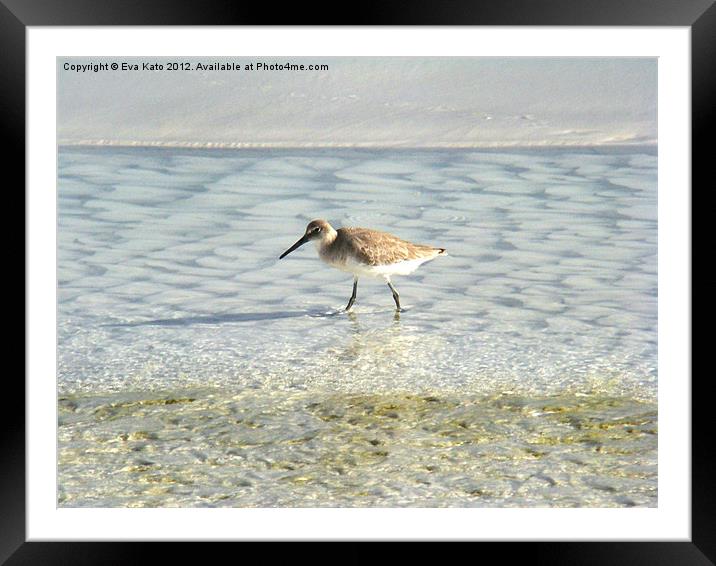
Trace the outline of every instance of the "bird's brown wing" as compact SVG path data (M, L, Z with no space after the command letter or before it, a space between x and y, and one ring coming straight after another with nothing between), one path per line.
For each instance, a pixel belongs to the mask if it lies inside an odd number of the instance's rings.
M354 255L368 265L386 265L402 261L437 255L441 249L429 246L411 243L385 232L361 228L342 228L337 231L341 246L346 252Z

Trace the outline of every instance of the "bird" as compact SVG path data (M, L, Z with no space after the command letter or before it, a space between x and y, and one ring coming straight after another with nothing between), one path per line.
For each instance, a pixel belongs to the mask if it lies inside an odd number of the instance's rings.
M301 246L311 241L315 243L320 259L335 268L353 274L353 292L344 311L350 311L356 301L358 278L364 276L384 279L391 291L397 311L401 313L400 297L391 280L393 275L407 275L413 272L422 264L448 252L444 248L412 243L387 232L359 227L344 227L336 230L325 219L314 219L307 225L304 235L282 254L280 260Z

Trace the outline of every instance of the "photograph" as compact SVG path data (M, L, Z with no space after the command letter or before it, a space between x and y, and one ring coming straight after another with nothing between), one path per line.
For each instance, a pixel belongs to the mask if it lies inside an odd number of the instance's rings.
M56 57L57 508L658 508L658 57L299 56L131 57Z

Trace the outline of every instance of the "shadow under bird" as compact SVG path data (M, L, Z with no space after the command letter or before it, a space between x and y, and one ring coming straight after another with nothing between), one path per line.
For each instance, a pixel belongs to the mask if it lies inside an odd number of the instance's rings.
M447 255L446 249L431 246L411 243L386 232L356 227L347 227L336 230L325 220L317 219L309 223L303 236L278 258L281 259L309 241L314 241L320 258L333 267L352 274L354 278L352 295L345 310L350 310L355 302L359 277L364 276L384 279L391 290L397 310L401 311L399 294L391 282L391 275L407 275L413 272L422 264L440 255Z

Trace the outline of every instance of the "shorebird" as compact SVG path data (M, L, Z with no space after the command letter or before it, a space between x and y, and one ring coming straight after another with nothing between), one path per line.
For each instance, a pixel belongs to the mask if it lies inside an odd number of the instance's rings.
M384 279L391 290L397 310L401 311L399 294L391 282L391 275L407 275L413 272L422 264L438 256L447 254L446 249L425 245L415 244L401 239L389 233L358 227L347 227L336 230L325 220L317 219L309 223L303 236L278 258L281 259L307 242L314 241L320 258L331 266L353 274L354 279L352 295L345 310L349 311L355 303L359 276L366 276Z

